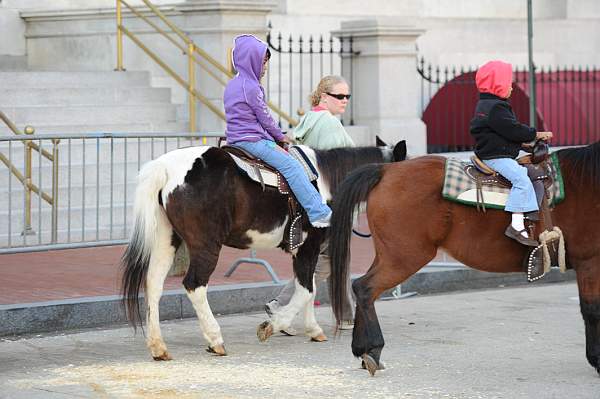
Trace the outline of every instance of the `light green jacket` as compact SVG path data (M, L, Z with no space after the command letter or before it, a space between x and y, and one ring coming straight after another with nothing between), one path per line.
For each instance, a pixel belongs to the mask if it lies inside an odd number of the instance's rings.
M322 111L308 111L302 118L294 130L294 137L299 144L303 144L315 149L325 150L342 147L354 147L355 145L353 141L344 128L339 119L332 115L329 111L324 110Z

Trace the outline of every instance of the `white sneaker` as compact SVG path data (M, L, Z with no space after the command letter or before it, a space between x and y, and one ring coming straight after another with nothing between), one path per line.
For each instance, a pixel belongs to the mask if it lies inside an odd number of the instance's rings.
M311 223L312 226L318 228L326 228L330 226L330 221L332 213L330 212L328 215Z

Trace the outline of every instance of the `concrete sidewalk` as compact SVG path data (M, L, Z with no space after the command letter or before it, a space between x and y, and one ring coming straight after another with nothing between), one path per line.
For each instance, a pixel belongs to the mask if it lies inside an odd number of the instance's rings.
M0 336L4 336L105 326L124 322L125 318L118 295L120 277L119 262L124 250L124 246L118 246L44 252L0 255ZM209 302L214 314L228 314L262 310L265 303L276 295L282 284L274 284L265 269L253 264L242 264L231 277L224 277L225 273L237 258L249 256L250 251L223 248L216 268L209 282ZM415 292L421 294L479 288L495 287L527 283L525 274L494 274L467 269L454 263L454 267L427 266L403 284L401 292ZM165 294L161 301L161 317L166 320L196 316L181 286L182 277L169 277L165 283ZM374 250L370 239L353 237L351 245L351 269L354 276L362 275L369 268L374 257ZM267 260L283 282L292 277L292 257L280 250L257 251L257 257ZM572 271L563 275L555 271L533 285L575 279ZM317 299L323 303L329 302L326 287L319 287ZM442 261L447 259L441 254L436 260ZM400 293L386 292L387 296Z
M259 343L255 334L257 325L266 318L262 313L218 317L229 356L218 357L208 354L196 320L162 322L163 335L174 360L169 362L152 362L141 334L134 335L130 327L26 338L0 340L0 398L20 399L89 398L345 398L496 399L551 398L598 399L600 379L596 371L586 362L584 328L579 309L576 283L562 283L424 296L377 302L377 311L386 342L382 357L388 367L371 378L350 352L351 331L343 331L341 337L322 343L312 343L303 335L292 337L277 335L265 343ZM317 318L329 335L332 327L330 309L323 307L317 310Z

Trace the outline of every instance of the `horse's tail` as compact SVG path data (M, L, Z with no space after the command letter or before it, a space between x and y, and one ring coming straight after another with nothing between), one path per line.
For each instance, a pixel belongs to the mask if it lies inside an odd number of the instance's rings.
M370 192L379 182L382 176L383 164L371 164L362 167L351 173L343 182L336 193L333 202L333 212L330 229L329 252L331 264L330 291L331 295L332 309L339 325L342 320L344 299L347 295L346 284L350 254L350 242L354 215L362 202L366 201Z
M167 169L161 161L154 160L149 162L140 170L137 180L134 207L135 222L128 246L121 260L123 271L121 283L122 300L129 321L135 329L142 322L139 298L140 288L145 281L150 261L151 252L155 245L158 230L164 227L165 223L169 223L160 200L160 192L168 180Z

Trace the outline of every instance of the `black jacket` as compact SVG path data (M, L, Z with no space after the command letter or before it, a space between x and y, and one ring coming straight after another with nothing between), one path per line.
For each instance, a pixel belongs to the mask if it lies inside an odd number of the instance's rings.
M536 137L536 130L518 121L508 101L489 93L480 93L480 97L475 110L475 114L470 124L470 131L476 141L475 148L475 154L481 159L510 158L516 158L521 148L522 143L533 141Z

